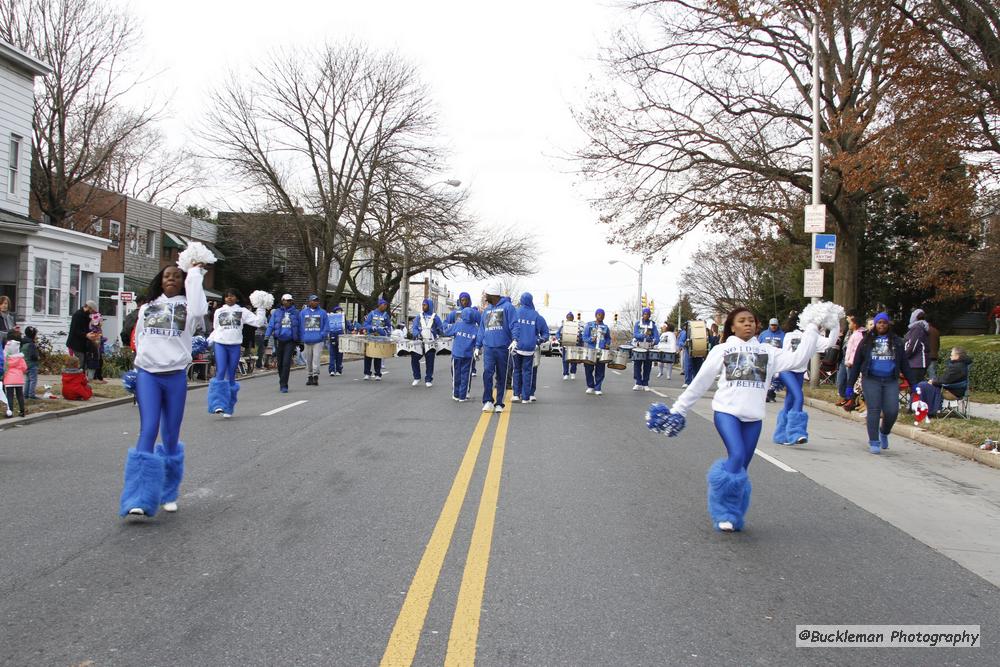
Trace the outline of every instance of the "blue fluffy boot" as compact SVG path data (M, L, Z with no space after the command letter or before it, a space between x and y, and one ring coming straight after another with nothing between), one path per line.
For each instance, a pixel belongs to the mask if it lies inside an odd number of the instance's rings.
M724 459L719 459L710 468L707 475L708 489L708 509L713 521L713 525L718 530L719 522L731 522L736 531L743 529L745 513L750 504L750 486L746 470L742 470L736 473L730 473L724 469Z
M808 413L801 411L789 411L787 419L787 442L791 444L805 444L808 440Z
M777 421L772 439L775 444L783 445L790 441L787 438L787 411L783 409L778 412Z
M213 378L209 383L207 396L208 410L209 414L213 414L226 412L230 399L230 389L229 382L218 378Z
M165 470L165 476L161 498L161 504L176 502L179 495L179 487L183 477L185 450L184 444L179 442L177 446L177 452L173 455L168 455L162 443L155 446L155 454L163 459Z
M239 383L234 381L230 383L227 406L224 412L229 415L234 414L234 410L238 399L238 394L240 387Z
M124 474L124 481L122 493L120 499L120 516L126 516L133 509L140 509L148 516L154 516L160 506L165 477L164 459L154 453L140 452L134 448L130 448L127 455Z

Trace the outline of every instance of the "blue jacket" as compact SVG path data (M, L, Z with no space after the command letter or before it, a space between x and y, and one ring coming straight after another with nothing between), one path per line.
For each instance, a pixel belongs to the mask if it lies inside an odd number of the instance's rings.
M638 342L642 342L658 344L660 338L659 329L654 321L650 320L644 320L635 323L633 330L633 338Z
M432 339L444 334L444 328L440 318L434 311L434 303L432 299L427 298L422 303L428 306L428 312L431 316L431 322L430 327ZM413 339L422 340L423 321L424 313L422 312L414 317L412 323L410 332Z
M460 320L447 328L444 335L454 337L452 352L452 356L456 358L472 358L473 350L477 343L479 330L478 317L478 312L470 307L462 309Z
M521 305L516 312L516 317L511 328L513 339L517 341L517 349L524 352L533 352L539 343L548 336L548 327L544 319L534 308L532 295L526 291L521 297Z
M265 338L274 335L277 340L282 341L297 341L301 340L301 333L300 322L297 309L293 305L287 309L280 307L273 309L265 334Z
M785 334L785 332L779 328L779 331L773 332L768 328L763 331L758 337L758 341L762 343L771 345L780 349L783 345L783 341Z
M858 376L869 377L869 374L875 342L878 337L874 331L865 334L855 353L853 363L848 372L848 387L853 387L857 380ZM887 335L889 347L892 351L895 361L895 374L893 378L894 381L901 373L910 385L911 389L916 387L918 379L909 363L904 340L890 331Z
M301 342L311 344L323 342L327 339L329 332L329 324L327 312L321 308L314 309L307 307L303 307L299 314L299 324L301 335Z
M464 307L462 304L463 299L468 299L470 305L471 307L471 296L465 292L461 292L458 298L458 302L455 309L454 309L446 316L446 324L450 325L460 321Z
M337 336L347 332L347 322L344 313L342 312L328 312L329 335L333 336Z
M508 347L513 340L512 325L516 318L516 311L509 299L503 298L496 306L488 305L483 312L481 318L479 339L476 344L478 348L485 347Z
M391 317L388 311L382 313L376 309L370 312L367 316L362 327L368 332L384 336L389 336L392 328L391 321Z
M611 338L610 327L606 324L598 324L595 320L587 323L584 329L583 338L586 348L609 349L611 344Z

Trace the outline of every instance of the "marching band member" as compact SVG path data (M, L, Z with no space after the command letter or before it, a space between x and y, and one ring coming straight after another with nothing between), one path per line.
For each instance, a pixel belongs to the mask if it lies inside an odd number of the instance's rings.
M388 301L379 297L376 310L369 312L361 328L367 332L383 336L389 336L392 330L391 318L388 312ZM369 357L365 354L363 364L364 380L372 380L372 368L374 360L374 380L379 382L382 378L382 359Z
M451 311L448 315L445 322L449 326L460 322L462 313L466 307L473 307L478 316L479 311L472 304L471 296L466 292L461 292L458 298L456 308ZM477 373L476 362L474 357L471 364L471 376L475 377Z
M587 348L601 350L610 348L611 342L610 328L603 323L605 316L605 310L598 308L595 312L595 320L587 323L584 329L583 336L584 343ZM593 365L584 365L587 386L586 394L602 395L602 386L606 371L606 364L599 361Z
M273 309L265 334L265 339L274 334L277 346L276 350L279 378L279 386L281 393L288 393L288 381L294 352L300 338L299 320L297 310L293 304L292 294L287 293L282 295L280 307Z
M418 316L413 318L410 332L413 339L422 341L424 348L424 353L411 352L410 355L413 378L412 386L420 385L421 375L420 362L422 356L425 360L426 373L424 377L426 387L432 387L436 350L434 346L434 340L443 333L443 326L439 317L434 311L434 303L432 299L428 298L422 301L422 311Z
M563 380L575 380L577 369L577 363L568 363L566 359L566 348L562 344L562 337L564 325L568 322L575 322L573 312L568 312L565 320L556 333L560 342L563 376ZM572 345L579 345L579 333L578 335Z
M328 345L329 358L328 369L330 377L341 375L343 371L343 354L340 350L339 345L339 336L346 333L345 318L342 307L338 305L328 314L329 332L329 347Z
M658 344L660 340L659 330L651 318L651 308L643 308L641 320L635 323L633 330L633 345L650 348ZM647 359L642 361L634 361L634 382L633 391L649 390L649 380L653 362Z
M208 410L210 414L221 414L225 418L232 417L240 385L236 382L236 374L240 359L244 325L255 327L263 326L266 322L266 316L263 308L258 309L256 313L239 304L241 299L238 290L229 287L224 294L224 305L215 311L213 319L213 330L209 338L213 342L217 369L216 377L210 380L207 394Z
M514 349L513 362L514 366L513 377L514 402L534 402L537 383L537 370L534 366L535 351L540 342L548 337L548 326L544 319L534 308L532 295L525 291L521 296L512 329Z
M476 345L476 355L482 354L484 358L483 393L483 412L493 411L500 413L504 408L509 348L512 342L512 325L517 313L508 299L501 300L501 288L499 284L492 284L487 288L486 297L487 305L482 314L479 335ZM496 380L496 398L493 392L494 376Z
M728 458L716 460L707 473L709 513L717 530L728 532L741 530L750 503L751 486L747 471L757 445L762 427L767 389L774 374L797 367L807 362L814 352L819 337L817 325L808 323L797 350L793 351L773 347L754 338L757 325L757 318L748 308L738 307L728 314L723 330L722 342L710 351L703 366L687 390L682 393L670 411L670 417L679 419L683 428L684 416L718 377L718 388L713 398L714 422L727 450ZM836 326L828 339L835 342L839 331Z
M458 321L448 327L444 335L454 337L452 353L453 400L466 402L471 379L471 369L473 357L473 352L477 344L479 328L479 314L477 310L471 307L467 307L462 310Z
M191 361L192 338L196 327L208 312L208 305L203 288L204 264L194 263L186 274L178 266L170 265L159 272L146 291L150 301L140 308L135 331L137 348L134 364L137 371L135 396L140 415L140 431L135 447L128 450L125 467L123 488L120 499L120 515L154 516L162 502L165 512L175 512L184 468L184 445L178 440L187 392L186 368ZM158 431L163 443L153 450Z
M299 324L306 362L308 376L307 381L307 386L318 386L319 373L322 349L326 346L329 335L329 324L328 315L325 309L321 308L318 295L312 293L307 300L307 305L300 310L299 317Z
M667 380L672 379L673 366L677 351L677 338L674 330L674 326L669 322L665 322L661 329L660 340L657 347L668 354L668 361L659 363L658 378L663 376L663 368L666 367L667 373Z

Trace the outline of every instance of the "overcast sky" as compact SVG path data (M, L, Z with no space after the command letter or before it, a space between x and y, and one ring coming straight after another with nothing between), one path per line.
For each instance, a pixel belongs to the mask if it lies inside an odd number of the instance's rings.
M144 39L137 60L160 72L144 92L168 101L173 117L166 127L173 138L180 141L200 119L209 92L225 79L227 72L244 68L277 46L354 39L379 49L393 50L417 65L438 106L441 134L450 150L452 170L443 177L459 179L471 191L470 207L483 223L515 228L536 235L535 264L539 273L521 280L541 308L544 292L550 294L549 320L571 310L590 313L599 306L612 313L637 294L638 274L623 265L608 265L615 258L638 267L640 259L607 244L607 232L586 200L592 189L573 172L575 165L562 158L585 140L572 118L570 109L581 104L591 78L603 75L597 60L600 48L629 17L611 2L538 0L487 4L464 1L406 2L402 1L258 0L189 0L125 2L141 22ZM661 321L677 296L678 262L661 263L659 258L644 266L644 289L656 302ZM447 281L452 290L479 293L486 283L456 277ZM693 239L672 250L671 257L689 257L698 243ZM233 194L225 200L203 201L215 210L240 201Z

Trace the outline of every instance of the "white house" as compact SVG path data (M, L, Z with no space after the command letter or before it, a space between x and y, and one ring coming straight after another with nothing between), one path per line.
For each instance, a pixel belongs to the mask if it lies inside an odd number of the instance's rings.
M101 254L108 244L108 240L36 222L28 217L30 185L32 124L34 101L34 76L46 76L52 69L0 39L0 293L11 300L16 321L22 330L28 325L37 327L40 333L49 336L56 347L63 347L71 314L87 300L97 298L96 277L101 267Z

